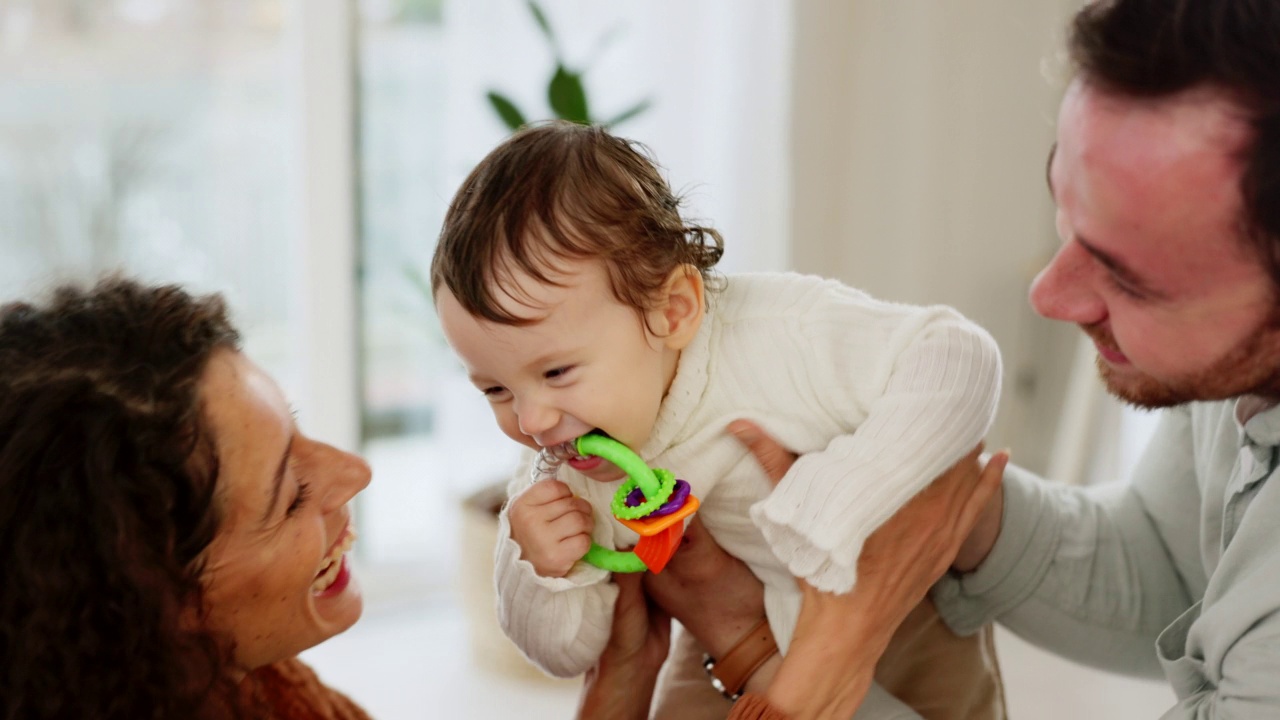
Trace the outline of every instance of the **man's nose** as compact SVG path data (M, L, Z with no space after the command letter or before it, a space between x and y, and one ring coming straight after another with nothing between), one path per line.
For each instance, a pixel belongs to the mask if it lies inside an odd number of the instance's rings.
M1096 283L1101 280L1095 260L1077 242L1069 241L1061 246L1051 261L1034 279L1029 292L1029 300L1035 311L1046 318L1085 325L1095 324L1107 318L1107 306L1097 292Z

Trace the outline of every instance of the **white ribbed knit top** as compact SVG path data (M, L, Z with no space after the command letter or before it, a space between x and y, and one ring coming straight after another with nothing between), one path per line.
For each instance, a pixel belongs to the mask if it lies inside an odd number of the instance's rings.
M730 275L723 291L712 298L711 307L694 341L684 351L648 443L637 452L653 467L665 467L690 483L702 503L699 515L720 546L746 562L765 585L766 612L779 645L785 652L798 614L800 596L791 576L800 576L824 591L846 592L856 583L856 561L866 537L935 477L974 447L987 432L998 401L1001 371L998 351L989 334L951 309L881 302L836 281L794 274ZM566 678L592 667L608 639L616 590L605 571L579 562L566 578L539 578L513 541L505 510L501 513L495 572L501 626L525 654L547 672ZM802 455L775 490L752 458L724 427L737 418L753 419L782 443ZM597 483L563 466L558 477L596 507L595 541L606 547L632 547L638 536L612 519L608 507L618 483ZM512 497L528 487L530 455L509 484Z

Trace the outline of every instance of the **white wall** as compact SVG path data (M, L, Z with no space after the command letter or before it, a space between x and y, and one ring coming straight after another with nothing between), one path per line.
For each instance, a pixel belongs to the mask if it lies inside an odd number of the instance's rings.
M998 342L1005 358L1005 395L988 447L1012 444L1018 463L1043 469L1053 437L1054 422L1073 348L1074 328L1036 318L1025 299L1031 278L1057 246L1044 170L1065 70L1055 60L1066 19L1077 5L1072 1L984 0L960 4L921 0L857 0L842 3L796 0L793 73L791 263L798 270L836 276L881 297L908 302L952 304L990 330Z

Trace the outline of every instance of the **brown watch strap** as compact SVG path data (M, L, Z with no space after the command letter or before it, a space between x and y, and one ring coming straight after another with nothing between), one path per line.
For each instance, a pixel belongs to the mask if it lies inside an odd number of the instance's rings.
M777 644L768 624L767 618L763 618L753 627L721 658L711 660L708 664L708 670L723 686L722 692L727 696L736 697L741 693L742 688L754 672L767 660L778 652Z

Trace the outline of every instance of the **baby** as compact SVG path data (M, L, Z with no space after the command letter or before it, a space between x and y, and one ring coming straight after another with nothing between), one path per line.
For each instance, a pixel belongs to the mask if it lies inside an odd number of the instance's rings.
M529 658L554 676L576 676L593 666L607 639L616 591L607 572L580 561L593 540L606 548L631 548L638 536L612 518L609 505L624 473L600 458L570 458L555 478L529 484L529 469L537 453L595 430L633 448L650 466L666 468L691 485L707 529L725 550L746 562L764 584L768 624L784 653L795 626L800 598L793 575L830 592L848 592L856 582L857 559L866 537L936 476L971 450L989 429L999 393L1000 360L990 335L951 309L886 303L834 281L794 274L713 275L723 244L716 230L687 223L655 164L633 144L601 129L554 122L522 130L490 153L465 180L448 211L431 266L432 290L445 335L508 436L531 449L510 485L511 500L501 514L496 571L501 627ZM736 418L750 418L801 456L776 489L725 427Z

